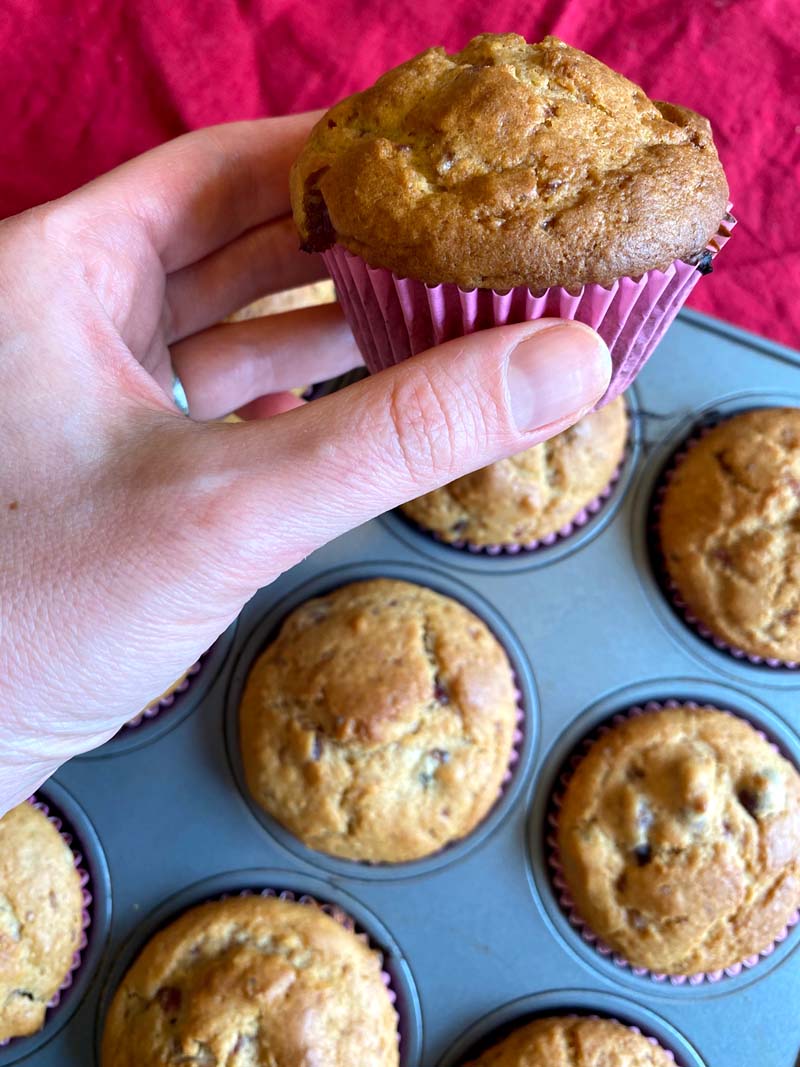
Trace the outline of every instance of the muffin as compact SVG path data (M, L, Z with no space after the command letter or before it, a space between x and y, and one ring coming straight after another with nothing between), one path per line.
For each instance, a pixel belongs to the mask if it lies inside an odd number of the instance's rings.
M403 506L402 512L415 523L434 533L440 540L484 547L494 545L533 545L551 538L558 533L569 534L574 520L606 492L623 459L627 437L628 423L624 400L620 397L607 406L585 417L572 427L548 441L468 475Z
M486 625L463 605L429 589L399 580L379 579L353 583L298 607L285 621L279 634L252 667L240 706L240 741L247 786L256 802L311 849L354 860L394 863L427 856L469 833L494 806L513 756L518 710L513 672L506 654Z
M565 1016L542 1018L514 1030L511 1034L465 1067L596 1067L607 1064L612 1067L674 1067L674 1057L644 1036L613 1020L594 1017Z
M382 977L380 956L353 933L313 905L253 895L206 903L189 911L158 933L145 947L118 987L106 1019L102 1040L101 1067L159 1067L168 1063L245 1065L254 1064L289 1067L313 1063L333 1067L395 1067L399 1064L397 1018Z
M0 1042L35 1033L43 1027L47 1008L72 968L74 955L80 948L83 925L83 893L74 855L56 828L42 811L25 801L0 818Z
M238 322L307 308L335 302L335 294L331 282L327 280L313 283L293 289L264 296L228 316L224 322Z
M657 520L664 567L674 590L690 614L725 643L752 656L791 662L800 661L800 408L769 408L743 412L716 425L679 460L664 490Z
M668 975L691 975L725 969L767 949L784 931L800 903L800 774L748 723L724 711L677 705L618 720L591 745L566 786L558 819L559 860L578 915L592 931L633 966Z
M481 328L553 315L575 318L597 328L611 349L614 371L607 401L627 386L729 233L728 188L706 119L677 105L650 101L641 89L593 58L551 36L533 45L516 35L483 34L454 56L435 47L383 75L373 87L342 100L318 121L291 172L292 207L304 249L323 253L368 368L376 371L439 342Z

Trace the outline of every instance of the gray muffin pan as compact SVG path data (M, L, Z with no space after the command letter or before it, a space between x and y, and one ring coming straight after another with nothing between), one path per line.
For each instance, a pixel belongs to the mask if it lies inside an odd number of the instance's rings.
M474 555L438 544L394 514L372 522L328 545L254 597L173 707L90 758L75 759L58 772L51 800L66 807L70 824L100 842L92 853L97 924L76 982L34 1042L15 1041L0 1049L0 1067L13 1062L40 1067L93 1067L102 1019L113 989L144 939L189 904L230 892L268 888L310 895L345 909L384 953L401 1014L402 1067L455 1067L516 1021L558 1012L608 1015L638 1026L672 1050L679 1067L795 1067L800 1049L800 926L767 958L738 975L695 985L658 982L619 966L582 939L560 908L548 875L545 822L551 786L574 744L614 712L649 700L690 699L723 705L752 719L792 760L800 761L800 673L737 661L690 630L666 603L650 566L646 534L649 500L664 464L702 414L777 403L800 404L800 355L684 311L637 381L629 458L614 494L598 515L566 541L511 558ZM376 575L401 577L440 589L481 614L510 652L527 714L520 757L511 781L486 822L471 837L431 859L396 867L370 867L313 854L251 805L242 793L234 709L250 664L292 605L343 582Z

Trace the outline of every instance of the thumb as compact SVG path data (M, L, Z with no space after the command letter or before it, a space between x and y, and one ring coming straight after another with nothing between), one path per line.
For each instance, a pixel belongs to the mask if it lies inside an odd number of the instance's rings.
M612 366L606 345L590 328L572 321L540 320L481 332L454 340L307 406L261 422L225 427L230 432L217 441L225 451L224 465L232 476L238 515L244 519L246 530L232 530L235 552L250 578L264 583L334 537L383 512L491 462L523 450L567 428L593 407L608 386Z

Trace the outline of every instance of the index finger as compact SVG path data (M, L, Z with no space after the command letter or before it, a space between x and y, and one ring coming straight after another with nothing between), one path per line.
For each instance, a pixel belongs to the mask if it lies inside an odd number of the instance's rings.
M122 209L141 223L167 274L181 268L220 248L253 227L287 213L290 209L288 174L311 128L323 112L311 112L296 115L224 124L185 134L128 162L86 185L68 198L75 205L101 215Z

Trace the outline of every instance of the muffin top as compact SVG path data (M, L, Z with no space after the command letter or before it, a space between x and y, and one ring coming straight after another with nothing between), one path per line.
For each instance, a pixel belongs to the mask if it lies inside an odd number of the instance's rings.
M750 724L724 711L683 706L651 712L618 722L592 746L567 785L559 820L558 842L565 878L579 914L592 930L632 964L667 974L690 974L721 969L765 949L783 929L800 902L800 774Z
M40 810L25 801L0 818L0 1040L29 1035L42 1028L48 1004L71 969L74 953L78 950L82 931L83 901L79 875L75 868L73 854L56 828Z
M332 1067L398 1067L397 1018L381 976L381 957L355 935L315 906L253 895L208 903L190 910L153 937L131 967L117 991L106 1018L102 1044L102 1067L159 1067L167 1063L207 1064L222 1067L323 1065Z
M383 75L373 87L339 102L316 124L291 173L293 212L305 249L319 252L337 242L369 263L430 284L449 282L468 288L506 289L522 284L539 291L555 284L572 288L664 268L676 258L696 262L726 213L728 188L707 120L683 107L650 101L641 89L597 60L555 38L528 45L521 36L483 34L454 56L434 47Z
M599 1067L605 1065L616 1067L674 1067L674 1061L662 1048L652 1043L640 1033L636 1033L620 1023L609 1019L569 1016L538 1019L513 1031L509 1036L470 1063L467 1067Z
M333 855L372 862L401 862L427 855L469 832L495 804L512 752L518 710L513 675L506 653L484 623L464 606L429 589L402 581L379 579L353 583L298 607L285 621L277 638L258 659L249 677L240 708L240 742L248 787L257 802L308 846Z
M564 527L608 486L623 457L628 423L624 400L620 397L607 406L585 417L572 427L548 441L468 475L403 506L402 511L414 522L436 533L446 542L463 541L478 545L527 543L542 539Z
M713 427L678 464L667 487L660 515L660 540L667 573L692 614L726 642L753 655L800 662L800 409L768 408L741 413Z

